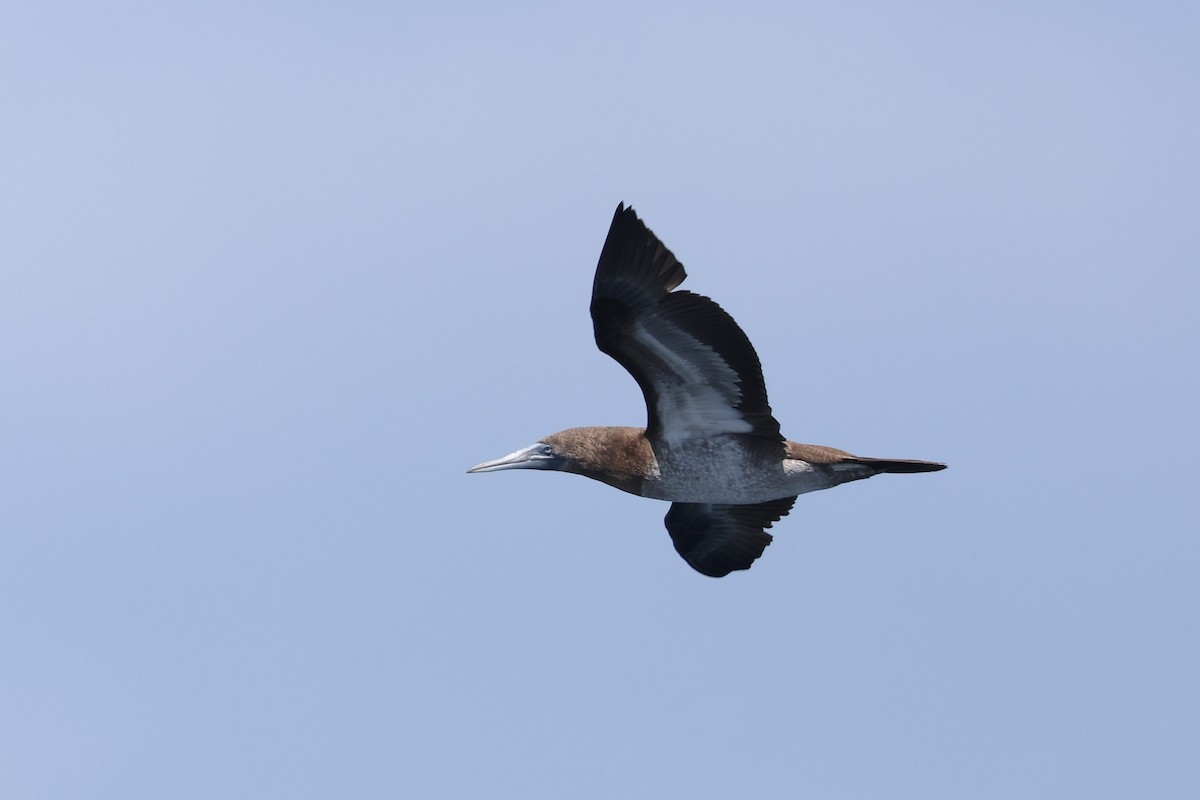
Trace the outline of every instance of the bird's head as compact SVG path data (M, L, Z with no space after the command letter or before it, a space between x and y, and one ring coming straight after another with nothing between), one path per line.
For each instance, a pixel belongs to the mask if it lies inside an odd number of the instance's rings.
M517 469L540 469L579 474L635 494L640 494L644 480L657 474L657 465L642 428L614 427L585 427L567 429L544 437L534 444L495 460L482 463L470 469L470 473Z

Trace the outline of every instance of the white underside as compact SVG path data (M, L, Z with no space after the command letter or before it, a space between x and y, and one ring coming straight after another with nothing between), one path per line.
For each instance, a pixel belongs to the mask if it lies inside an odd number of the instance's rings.
M788 459L776 466L767 466L752 461L740 443L717 438L660 452L657 475L643 484L642 491L644 496L677 502L736 504L753 504L828 488L835 484L808 462Z

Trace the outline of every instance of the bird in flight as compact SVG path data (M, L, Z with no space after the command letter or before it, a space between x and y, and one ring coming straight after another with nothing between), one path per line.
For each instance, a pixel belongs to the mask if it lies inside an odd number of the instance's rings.
M717 578L750 567L773 539L766 529L790 512L797 495L884 473L919 473L945 469L944 463L859 457L835 448L792 442L783 436L769 406L760 362L750 341L731 316L709 298L677 288L687 276L682 265L630 207L617 206L596 270L590 307L597 347L620 363L641 386L647 409L647 427L584 427L562 430L501 458L471 467L470 473L518 469L554 470L581 474L632 494L672 502L664 521L676 550L697 572Z

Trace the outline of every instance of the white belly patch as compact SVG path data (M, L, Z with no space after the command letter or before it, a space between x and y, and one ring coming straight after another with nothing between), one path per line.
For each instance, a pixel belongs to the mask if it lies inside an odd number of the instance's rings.
M741 443L721 437L716 439L687 444L683 447L665 448L658 455L658 474L655 480L647 481L643 488L645 496L679 502L734 504L753 504L827 488L833 484L824 474L807 462L789 459L773 464L753 459Z

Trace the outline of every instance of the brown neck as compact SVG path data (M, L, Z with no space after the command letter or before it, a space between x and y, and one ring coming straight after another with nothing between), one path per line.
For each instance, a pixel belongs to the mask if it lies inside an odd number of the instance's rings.
M656 460L642 428L624 427L584 427L564 430L543 439L567 459L564 470L580 474L634 494L641 494L643 481L656 473Z

